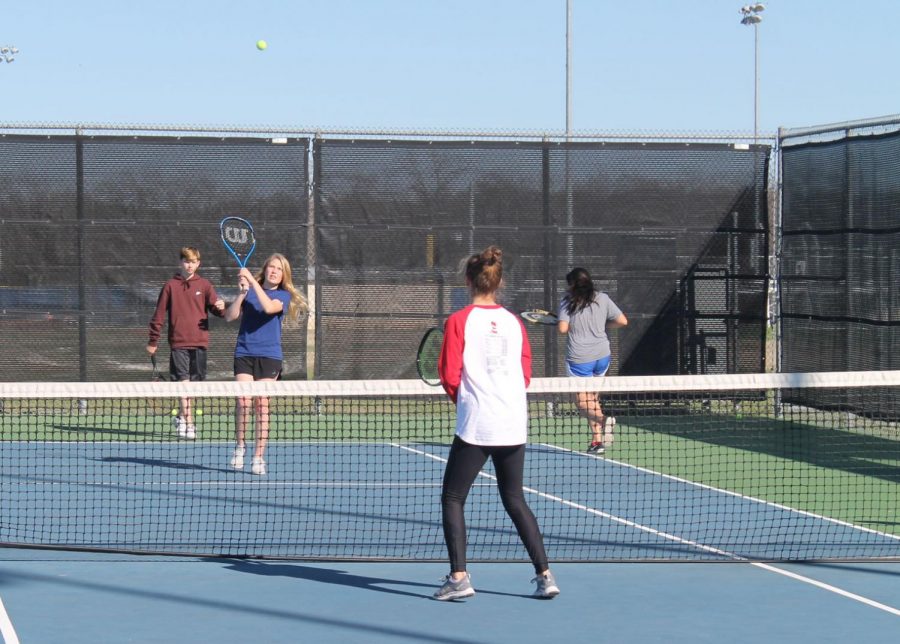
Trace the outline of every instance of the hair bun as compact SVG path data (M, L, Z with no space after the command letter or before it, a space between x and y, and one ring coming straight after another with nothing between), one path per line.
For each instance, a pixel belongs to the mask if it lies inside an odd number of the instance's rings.
M497 246L493 245L486 248L482 255L482 258L488 266L502 261L502 249Z

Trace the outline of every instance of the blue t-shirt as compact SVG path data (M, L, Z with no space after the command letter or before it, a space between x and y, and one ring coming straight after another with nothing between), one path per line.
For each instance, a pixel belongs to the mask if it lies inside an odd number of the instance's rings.
M281 312L273 315L265 313L260 302L255 290L251 288L242 304L241 323L235 350L235 357L248 357L269 358L283 360L283 356L281 340L282 322L285 313L288 309L291 297L287 291L279 289L267 290L266 294L271 298L282 302L283 308Z

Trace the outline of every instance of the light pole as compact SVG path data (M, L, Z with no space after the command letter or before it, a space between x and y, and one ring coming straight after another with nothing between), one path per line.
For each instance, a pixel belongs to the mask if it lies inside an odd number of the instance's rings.
M573 17L573 0L566 0L566 113L565 128L567 139L571 136L572 130L572 59Z
M572 75L573 71L572 48L574 34L573 25L573 0L566 0L566 117L565 124L566 144L564 163L564 176L566 196L566 226L568 231L566 237L567 265L571 266L574 259L573 236L570 232L574 222L574 212L573 193L570 174L570 151L568 145L572 139L573 116L572 93Z
M740 11L743 16L741 24L754 27L754 144L758 143L758 100L759 90L758 55L758 25L763 20L759 14L765 10L765 6L760 3L742 6Z
M758 27L763 19L759 14L765 10L765 5L760 3L741 6L740 11L742 15L741 24L754 27L754 129L753 136L754 150L753 154L754 162L754 173L757 173L758 149L759 66L758 45ZM777 347L780 343L780 334L776 312L777 306L777 277L769 282L767 309L767 326L773 328L775 335L775 364L779 367L779 358L780 352ZM769 254L769 265L768 270L771 275L776 275L778 271L778 264L777 251L771 248L766 250ZM754 211L758 213L759 205L759 191L754 185ZM769 224L774 228L776 224L774 219L770 219ZM776 409L779 409L779 400L776 400ZM767 332L765 337L769 337Z
M15 55L19 52L18 48L12 45L5 45L0 47L0 62L11 63L15 61Z

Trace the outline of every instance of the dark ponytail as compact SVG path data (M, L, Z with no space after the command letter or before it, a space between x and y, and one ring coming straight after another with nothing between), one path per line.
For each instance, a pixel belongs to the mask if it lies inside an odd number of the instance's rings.
M591 305L594 300L596 291L591 277L587 270L583 268L574 268L566 275L566 279L568 286L568 294L566 300L568 314L571 315L586 308Z

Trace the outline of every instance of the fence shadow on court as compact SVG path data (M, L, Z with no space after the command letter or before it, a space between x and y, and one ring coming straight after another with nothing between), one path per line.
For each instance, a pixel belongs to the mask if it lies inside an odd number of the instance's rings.
M202 597L199 593L186 590L177 591L166 588L152 589L140 585L143 580L141 573L147 567L133 568L129 580L98 582L55 574L51 575L22 571L2 571L7 583L39 583L44 585L48 597L54 597L53 593L76 594L94 601L107 595L132 599L135 603L134 611L143 611L154 602L163 602L177 606L183 610L186 606L195 609L199 607L219 611L230 620L241 614L251 615L255 618L285 620L289 623L323 629L339 629L347 634L347 641L362 641L375 635L392 637L397 641L419 641L443 644L471 644L473 640L432 633L425 633L409 628L401 628L359 619L336 619L310 612L260 605L266 599L263 595L256 604L245 599L236 601L215 597ZM208 562L221 567L224 560L211 558L194 560L196 562ZM203 580L202 566L195 574L196 578ZM353 639L358 634L360 639Z
M280 576L336 585L360 588L391 594L432 599L432 594L440 584L437 580L431 584L419 582L358 575L345 570L307 566L300 564L285 564L251 560L234 560L226 562L226 568L241 573L268 576ZM514 597L530 597L530 595L525 595L484 590L479 588L478 593ZM414 592L385 587L391 585L398 585L416 589L422 592ZM217 559L212 561L222 561Z
M235 470L223 468L213 468L191 463L158 459L134 457L104 457L96 459L105 463L116 463L142 465L153 467L164 467L182 470L190 470L220 472L231 474Z
M74 425L56 424L51 424L49 429L61 432L69 432L80 435L79 438L87 434L95 434L102 437L109 436L131 438L138 436L151 436L158 435L158 432L150 431L144 431L133 429L117 429L105 427L87 426L75 424Z

